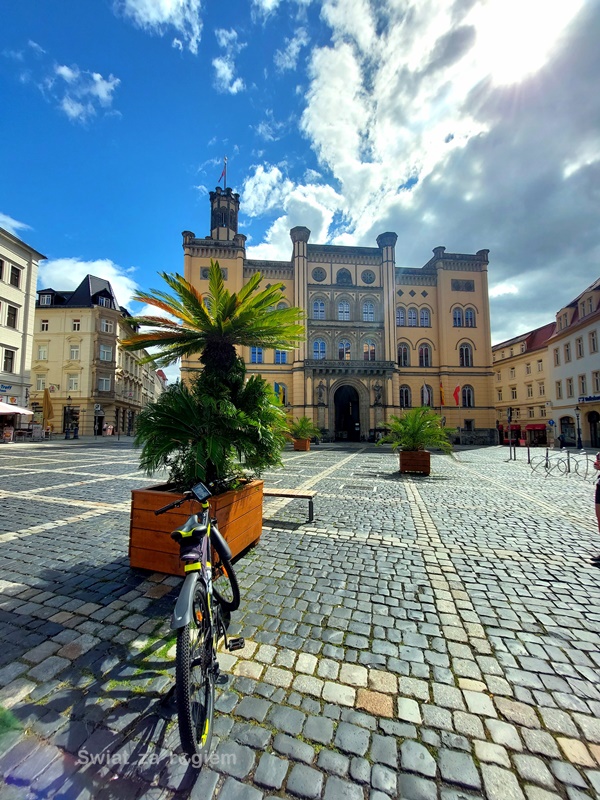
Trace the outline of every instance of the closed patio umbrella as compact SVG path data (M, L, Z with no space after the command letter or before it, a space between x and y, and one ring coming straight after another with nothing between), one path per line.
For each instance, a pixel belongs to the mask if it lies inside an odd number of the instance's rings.
M49 390L45 387L43 397L43 420L44 428L48 421L54 418L54 412Z

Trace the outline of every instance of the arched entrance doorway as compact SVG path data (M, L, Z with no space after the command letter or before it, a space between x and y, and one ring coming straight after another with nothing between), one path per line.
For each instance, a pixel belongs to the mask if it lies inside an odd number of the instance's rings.
M334 396L335 414L335 440L360 441L360 432L359 396L356 389L349 385L344 385L337 389Z
M587 415L590 431L590 446L595 449L600 447L600 414L596 411L592 411Z

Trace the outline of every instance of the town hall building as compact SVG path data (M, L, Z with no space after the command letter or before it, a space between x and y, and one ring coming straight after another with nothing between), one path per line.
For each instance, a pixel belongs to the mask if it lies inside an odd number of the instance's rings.
M463 442L494 443L496 437L487 272L489 250L482 249L473 254L447 253L444 247L435 247L432 258L421 268L396 266L396 233L384 232L377 237L376 247L341 246L311 243L309 229L300 225L291 229L291 257L288 261L255 260L246 257L246 237L238 231L239 195L219 186L210 195L211 220L209 236L198 238L190 230L183 233L184 277L201 292L208 290L208 269L211 259L219 262L227 288L235 293L258 271L263 277L263 284L283 283L281 303L305 309L306 339L292 351L241 348L249 374L259 373L271 384L294 418L306 415L332 440L366 440L376 438L391 414L401 415L404 409L428 404L444 417L447 427L455 427ZM197 365L189 360L181 365L183 370Z

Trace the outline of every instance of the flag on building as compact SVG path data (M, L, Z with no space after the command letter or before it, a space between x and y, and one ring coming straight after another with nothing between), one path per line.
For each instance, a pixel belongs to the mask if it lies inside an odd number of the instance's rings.
M425 380L423 384L422 394L423 402L423 406L429 406L431 405L431 401L429 389L425 382Z
M224 185L225 187L227 181L226 177L227 165L227 157L225 157L224 160L224 164L222 172L217 182L218 183L220 183L223 178L225 178Z
M445 404L445 398L443 386L441 380L440 382L440 390L441 406L444 406Z
M457 385L453 393L453 396L455 400L456 405L459 406L460 404L460 389L461 389L460 385Z

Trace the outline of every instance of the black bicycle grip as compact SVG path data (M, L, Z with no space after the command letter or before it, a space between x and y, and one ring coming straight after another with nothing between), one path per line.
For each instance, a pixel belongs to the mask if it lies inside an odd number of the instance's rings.
M174 508L178 507L185 502L191 499L191 492L185 492L185 496L181 499L175 501L155 511L155 515L159 515L165 512Z

